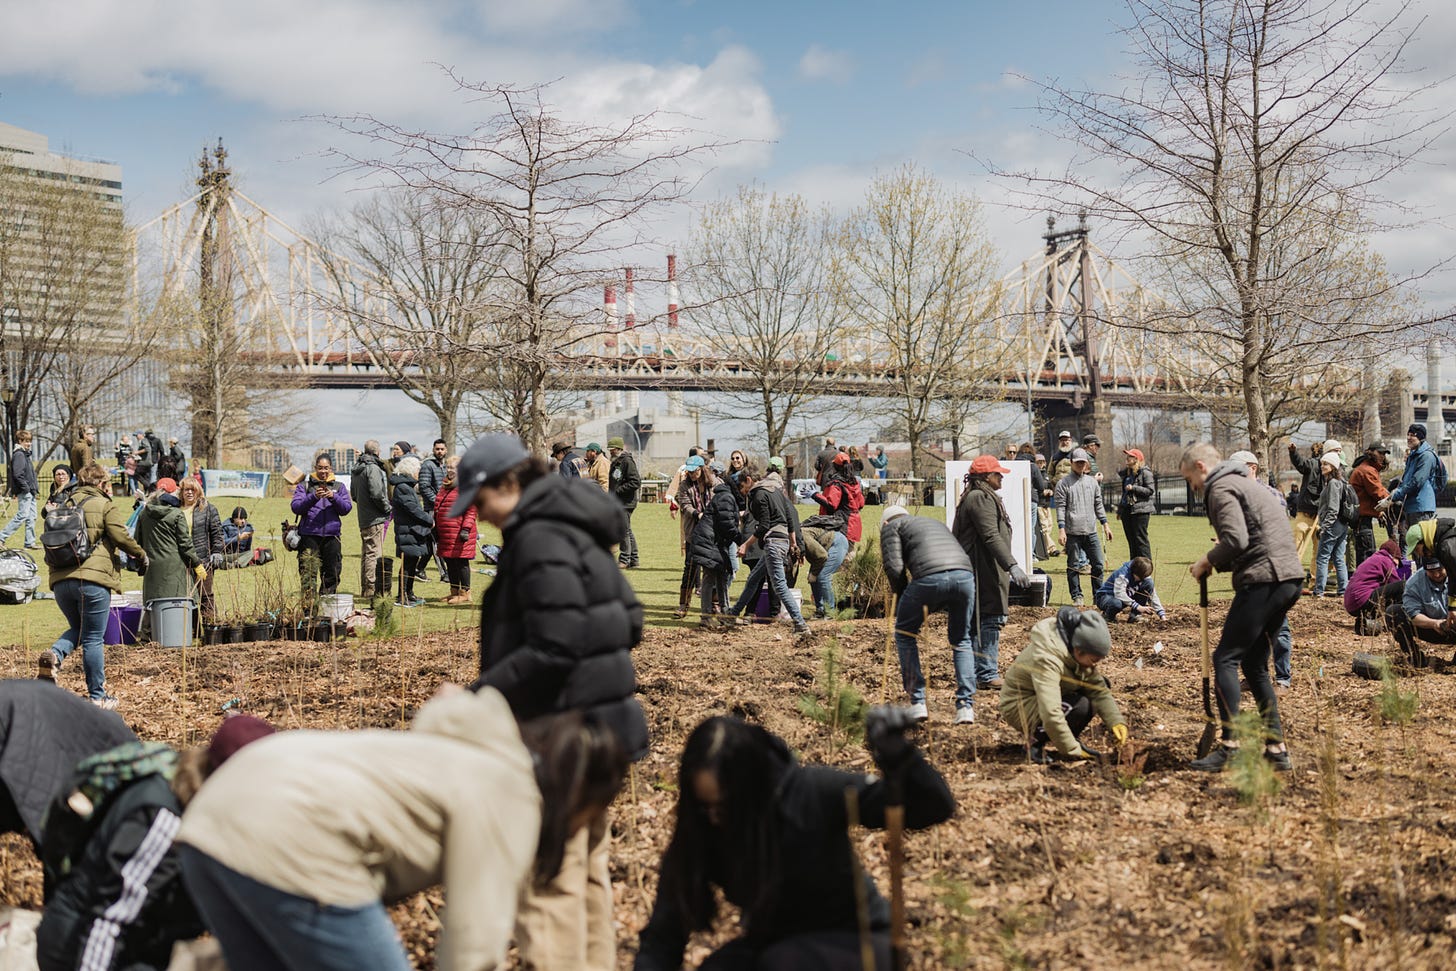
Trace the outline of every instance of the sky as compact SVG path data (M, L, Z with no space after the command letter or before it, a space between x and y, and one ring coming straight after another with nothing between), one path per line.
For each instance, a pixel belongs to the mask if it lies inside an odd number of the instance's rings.
M750 181L844 211L858 202L872 176L911 161L945 181L975 191L987 205L988 227L1009 268L1039 250L1045 214L1013 206L1006 185L987 175L982 159L1007 168L1064 166L1068 147L1045 129L1030 76L1098 86L1124 67L1121 3L1006 4L966 0L799 2L652 0L255 0L243 5L155 0L9 0L0 6L0 120L49 135L53 149L119 162L129 220L141 223L189 197L197 153L223 138L241 190L292 225L306 227L359 201L359 182L328 159L329 147L359 148L325 119L358 113L441 131L463 131L479 114L454 91L445 69L477 82L554 82L550 95L563 115L592 119L657 108L680 113L693 128L739 142L720 153L695 197L704 202ZM1396 268L1422 265L1456 252L1454 139L1442 136L1423 165L1392 183L1391 194L1426 211L1434 222L1378 241ZM324 439L434 437L427 413L392 394L334 394L313 398L332 430ZM1456 31L1456 12L1433 2L1418 5L1429 19L1410 51L1414 83L1436 80ZM1456 305L1456 282L1443 272L1426 280L1424 296L1434 306ZM681 244L691 225L690 209L658 226L666 250Z

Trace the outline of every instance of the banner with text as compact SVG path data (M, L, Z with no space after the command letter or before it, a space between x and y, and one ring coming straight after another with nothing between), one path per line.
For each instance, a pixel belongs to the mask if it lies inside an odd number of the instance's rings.
M270 473L261 471L224 470L204 469L202 473L204 490L208 497L222 496L262 498L266 496Z

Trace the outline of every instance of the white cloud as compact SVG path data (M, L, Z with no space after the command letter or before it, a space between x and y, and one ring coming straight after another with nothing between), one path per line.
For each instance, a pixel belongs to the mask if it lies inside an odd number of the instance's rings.
M854 74L855 66L853 59L848 52L829 50L817 44L811 44L799 61L798 70L801 77L816 81L828 81L835 84L843 84L848 82Z

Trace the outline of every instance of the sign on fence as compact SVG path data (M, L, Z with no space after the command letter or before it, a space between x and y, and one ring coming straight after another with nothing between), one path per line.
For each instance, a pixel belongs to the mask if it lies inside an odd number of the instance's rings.
M209 497L225 496L262 498L266 496L270 473L261 471L222 470L204 469L202 473L204 490Z

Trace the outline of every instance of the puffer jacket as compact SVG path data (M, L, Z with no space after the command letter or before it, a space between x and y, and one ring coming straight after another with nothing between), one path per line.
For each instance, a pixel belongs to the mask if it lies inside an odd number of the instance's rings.
M433 510L438 492L444 481L446 472L443 460L436 459L432 455L422 461L418 481L418 493L425 508Z
M1006 615L1009 609L1010 570L1017 565L1011 549L1012 529L1010 519L999 496L984 477L977 476L972 478L958 505L952 529L954 537L971 560L977 581L976 606L981 616Z
M1286 508L1268 489L1247 475L1247 467L1240 462L1224 460L1208 473L1204 486L1204 495L1208 518L1219 539L1207 555L1210 562L1219 572L1232 571L1234 588L1238 590L1254 584L1282 582L1304 578L1304 569L1297 550Z
M1125 470L1121 478L1123 490L1118 509L1120 515L1132 515L1151 514L1155 512L1156 478L1151 470L1144 466L1135 473Z
M70 491L73 504L81 507L91 545L91 553L79 566L63 569L49 569L49 585L53 589L58 582L73 579L99 584L115 592L122 592L114 556L115 550L120 549L133 556L141 557L143 548L127 531L127 514L111 499L94 487L81 485Z
M438 555L445 558L474 559L478 537L475 508L468 508L461 516L452 518L448 516L449 509L458 495L459 491L454 479L447 477L446 482L437 493L434 512L437 549Z
M206 506L195 507L192 512L190 534L195 553L202 564L209 565L211 554L222 554L224 550L224 539L221 518L216 506L208 502ZM187 513L184 509L183 514L185 519Z
M430 556L432 548L434 520L433 513L424 508L417 490L417 481L412 477L397 473L388 479L393 494L392 503L397 556Z
M355 490L352 498L361 531L388 521L390 513L390 500L388 488L388 475L378 457L372 454L366 453L360 455L352 470L351 484Z
M910 580L952 570L972 570L971 561L957 540L940 520L905 514L882 524L880 533L882 566L895 594L902 593Z
M612 728L633 760L646 756L648 745L647 723L635 696L636 680L630 653L641 640L643 609L610 549L626 535L626 515L620 502L590 482L548 475L528 484L502 530L503 538L496 578L483 595L481 609L481 673L473 687L491 686L502 692L519 720L570 710L590 711Z
M1324 485L1324 480L1320 467L1319 457L1300 454L1298 447L1290 443L1289 454L1292 465L1301 474L1302 479L1297 499L1297 512L1312 516L1316 515Z
M347 485L338 479L333 480L334 495L322 498L316 497L307 485L314 480L311 476L299 482L295 489L291 504L292 511L301 517L299 527L300 534L321 537L341 535L341 517L349 514L353 508Z
M739 525L737 504L733 497L731 487L725 482L719 482L714 487L689 539L688 558L694 563L706 569L727 570L730 564L728 550L729 546L739 541Z

